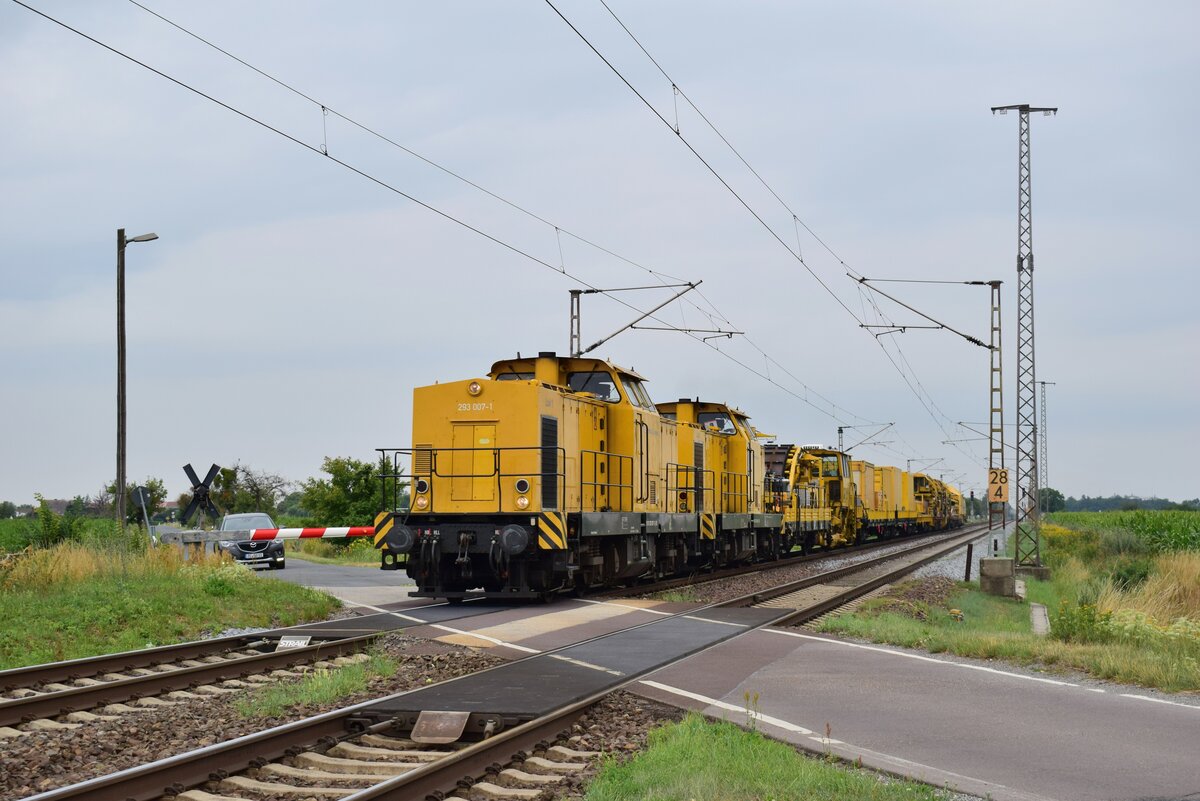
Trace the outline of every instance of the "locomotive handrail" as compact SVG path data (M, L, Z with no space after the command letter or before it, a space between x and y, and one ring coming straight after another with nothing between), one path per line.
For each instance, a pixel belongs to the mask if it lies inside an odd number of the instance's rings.
M726 471L722 473L722 500L721 511L733 513L748 513L750 506L750 500L748 488L749 484L749 474Z
M558 497L563 499L566 481L565 468L565 450L559 446L552 449L556 452L557 473L548 473L541 470L501 470L503 454L521 451L533 452L540 455L551 448L547 446L512 446L489 448L441 448L425 447L390 449L379 449L381 453L393 455L393 466L397 457L406 453L414 458L414 465L409 478L414 480L425 477L443 479L464 479L495 478L495 490L496 512L502 512L504 493L502 478L538 477L540 483L544 483L548 477L553 477L559 490ZM492 469L485 472L454 472L453 462L450 472L441 472L438 463L438 453L487 453L492 455ZM429 458L428 470L416 468L415 457L418 453ZM435 508L435 482L430 481L428 491L430 510ZM404 474L397 469L397 474L381 474L381 480L398 479ZM470 503L483 503L472 499ZM393 505L394 511L399 505Z
M630 456L590 450L580 450L580 511L631 511L633 507L633 460ZM585 488L591 488L591 509L587 508ZM612 480L612 465L615 461L618 468L617 481ZM610 489L616 489L617 499L613 504ZM606 497L607 503L599 503L601 494ZM606 480L600 480L599 474L604 474ZM592 481L588 481L588 466ZM628 465L628 481L625 479Z
M669 512L679 512L698 513L712 508L714 504L714 471L699 469L691 465L668 463L666 467L666 481ZM683 478L690 478L690 485L684 485L679 481ZM681 500L685 509L679 509ZM671 482L673 476L676 482ZM705 480L706 475L710 480ZM691 503L686 502L690 499Z

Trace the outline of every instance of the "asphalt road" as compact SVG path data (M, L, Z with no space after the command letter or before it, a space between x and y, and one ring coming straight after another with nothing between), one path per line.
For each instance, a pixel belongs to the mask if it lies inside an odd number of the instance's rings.
M1193 696L1171 696L1124 685L1038 674L995 662L954 659L896 648L847 642L794 629L768 629L753 632L650 676L651 683L639 682L637 691L660 700L745 722L748 708L765 717L757 724L768 733L812 750L832 752L849 759L1001 801L1132 799L1200 799L1200 701Z
M305 561L288 552L285 570L258 570L258 574L264 578L286 581L323 590L340 599L348 605L377 606L409 601L408 592L413 588L413 584L403 571L384 571L375 566L353 566L322 564Z

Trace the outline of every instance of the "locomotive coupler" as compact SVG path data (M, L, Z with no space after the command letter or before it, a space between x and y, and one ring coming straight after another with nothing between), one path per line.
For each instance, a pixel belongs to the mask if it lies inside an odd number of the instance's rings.
M464 575L469 574L470 562L470 557L469 552L474 539L473 534L468 531L460 531L458 537L458 552L455 564L464 567Z

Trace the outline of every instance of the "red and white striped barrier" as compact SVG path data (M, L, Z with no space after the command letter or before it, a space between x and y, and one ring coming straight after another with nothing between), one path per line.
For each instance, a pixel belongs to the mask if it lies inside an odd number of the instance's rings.
M262 529L250 530L249 540L288 540L314 538L332 539L336 538L369 537L374 536L375 530L373 526L358 526L352 527L294 528ZM241 539L241 537L228 536L223 539ZM223 532L227 534L237 534L234 532Z

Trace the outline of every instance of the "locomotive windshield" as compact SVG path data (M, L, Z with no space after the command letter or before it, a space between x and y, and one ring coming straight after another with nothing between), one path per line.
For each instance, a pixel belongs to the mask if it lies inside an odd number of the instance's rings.
M734 425L728 414L724 412L702 412L697 417L699 424L704 428L717 431L718 433L729 434L733 434L737 433Z
M601 400L615 403L621 400L620 394L616 387L616 382L613 376L606 372L598 371L570 372L567 377L568 387L575 392L586 392L594 395Z
M496 376L496 380L501 381L524 380L531 380L535 377L533 372L514 372L501 373Z
M628 376L622 376L621 379L622 384L626 391L626 395L633 404L649 410L654 411L656 407L650 399L641 382Z
M821 456L821 475L824 477L838 477L838 457L834 455Z

